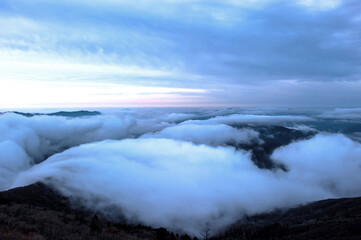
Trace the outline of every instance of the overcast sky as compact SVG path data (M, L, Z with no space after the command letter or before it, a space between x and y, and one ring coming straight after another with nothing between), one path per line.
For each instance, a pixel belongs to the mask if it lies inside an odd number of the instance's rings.
M62 1L42 0L0 0L0 108L33 107L98 107L153 106L299 106L360 107L361 99L361 2L357 0L209 0L140 0L136 1L118 0L66 0Z

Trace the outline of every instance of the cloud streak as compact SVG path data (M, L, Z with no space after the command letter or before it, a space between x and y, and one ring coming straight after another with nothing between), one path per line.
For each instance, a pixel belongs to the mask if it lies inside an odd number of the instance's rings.
M337 103L342 107L360 102L359 82L360 76L360 15L357 9L359 4L356 0L333 1L248 1L240 3L235 1L142 1L136 4L128 1L85 1L69 2L36 1L31 3L22 1L2 1L0 23L5 26L0 32L0 51L7 54L0 62L0 68L3 74L0 81L4 81L10 77L29 82L33 80L60 81L66 84L75 79L85 85L90 82L101 82L121 85L125 83L140 86L191 89L202 89L206 94L198 92L196 97L187 99L195 105L274 105L283 105L287 103L294 105L331 105L334 98L333 89L339 90ZM187 95L183 93L175 96L170 94L166 97L175 105L179 106ZM107 100L115 106L129 103L120 98ZM30 63L37 63L36 67L20 71L20 66ZM314 88L321 90L320 97L314 93ZM156 105L152 99L142 99L148 103ZM47 63L49 58L53 60L50 69ZM98 99L95 104L104 104L104 100ZM63 71L57 69L64 60ZM58 12L67 12L66 18ZM8 59L15 59L11 64ZM350 83L357 87L349 87Z
M143 135L143 137L148 138L164 138L180 140L187 141L197 144L204 144L214 146L218 146L228 144L251 144L254 142L262 142L258 137L259 133L251 129L236 129L224 124L208 125L184 124L166 128L156 133Z

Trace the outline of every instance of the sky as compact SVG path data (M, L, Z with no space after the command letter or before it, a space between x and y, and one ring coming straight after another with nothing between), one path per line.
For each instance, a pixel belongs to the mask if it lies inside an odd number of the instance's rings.
M62 1L44 0L0 0L0 108L132 107L225 106L260 107L280 106L285 107L361 107L361 3L357 0L246 0L242 1L232 0L141 0L137 1L117 0L66 0Z

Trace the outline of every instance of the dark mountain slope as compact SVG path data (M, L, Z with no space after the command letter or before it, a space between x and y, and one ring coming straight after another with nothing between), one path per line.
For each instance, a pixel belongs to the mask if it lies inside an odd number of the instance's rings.
M179 236L169 232L163 228L158 229L137 225L129 225L122 223L109 222L100 218L90 211L86 211L81 209L74 209L71 204L69 199L62 196L56 191L41 183L37 183L29 186L12 189L4 192L0 192L0 240L7 240L32 239L40 240L47 239L51 240L70 239L74 240L79 239L108 239L115 240L120 239L125 240L130 239L134 240L141 239L172 239L177 240L185 236Z
M130 225L122 223L110 222L96 216L93 212L79 208L75 209L70 200L51 188L41 183L38 183L24 187L16 188L0 193L0 239L4 240L23 239L105 239L130 239L187 240L191 239L188 235L179 236L169 232L163 228L156 229L138 225ZM304 206L285 210L279 210L271 213L248 217L234 224L225 231L211 239L294 239L361 239L361 197L356 198L332 199L315 202Z
M9 191L0 192L0 204L5 205L20 204L24 204L36 207L42 207L51 210L59 211L63 212L67 212L71 211L70 206L69 200L56 191L42 183L36 183L31 185L23 187L16 188L8 190Z
M221 239L361 239L361 197L355 198L331 199L314 202L307 205L283 211L279 210L268 214L264 214L245 218L232 226L223 233L212 239Z
M287 171L286 167L278 163L275 163L271 158L273 151L278 148L289 144L293 142L307 139L311 138L318 133L315 131L303 131L292 129L282 126L270 126L248 125L236 125L234 124L230 126L241 129L244 128L249 128L258 132L259 132L259 137L262 142L252 142L245 144L231 143L227 144L234 147L237 149L243 149L252 152L252 160L259 168L268 169L280 168Z

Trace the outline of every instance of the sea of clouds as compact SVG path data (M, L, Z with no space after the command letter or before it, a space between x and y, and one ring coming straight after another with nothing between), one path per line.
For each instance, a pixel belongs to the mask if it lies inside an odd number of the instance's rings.
M64 195L75 198L88 208L102 213L110 218L125 218L128 222L137 223L198 235L208 227L214 233L247 215L268 212L276 208L290 207L320 199L361 195L361 144L341 132L317 130L317 123L331 119L337 124L351 122L346 116L352 116L352 128L360 118L355 117L360 111L338 110L306 115L286 113L281 114L274 110L200 109L128 109L105 111L100 115L76 117L37 115L30 117L8 112L0 115L0 189L3 190L42 181L61 191ZM284 126L301 131L318 131L314 136L289 143L274 150L270 159L281 164L287 169L259 169L251 159L252 152L232 147L236 144L265 144L255 126Z

